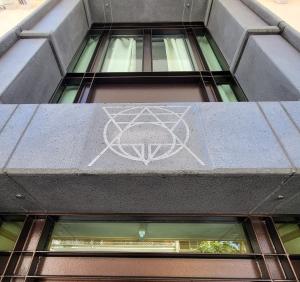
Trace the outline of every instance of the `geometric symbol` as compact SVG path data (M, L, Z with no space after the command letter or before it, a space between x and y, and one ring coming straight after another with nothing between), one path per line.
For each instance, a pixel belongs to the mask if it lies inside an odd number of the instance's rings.
M147 165L152 162L168 158L176 154L182 150L186 150L200 165L205 165L202 160L197 157L187 146L190 136L190 130L184 118L190 108L185 106L154 106L136 106L114 107L103 107L103 108L109 119L104 128L103 135L106 146L90 163L88 166L93 166L104 153L109 150L113 152L118 156L143 163Z

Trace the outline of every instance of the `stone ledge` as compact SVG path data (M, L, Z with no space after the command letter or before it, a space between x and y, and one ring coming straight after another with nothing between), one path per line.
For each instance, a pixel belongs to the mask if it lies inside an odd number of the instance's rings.
M296 142L300 132L294 127L299 121L299 103L204 103L180 104L138 104L134 105L122 104L104 105L100 104L40 105L29 125L24 121L22 137L13 134L18 140L6 167L2 167L0 179L8 177L20 185L29 196L34 195L34 203L31 209L52 212L69 212L73 210L80 212L126 212L205 213L214 212L228 214L260 214L300 212L295 203L292 210L275 197L286 190L285 201L294 203L299 179L297 172L299 149ZM9 140L13 137L3 133L9 129L6 121L0 137L0 139ZM14 197L15 190L7 183L5 189ZM10 122L19 119L17 111L10 117ZM12 211L14 206L18 210L18 200L11 204ZM177 123L177 130L169 131ZM117 123L123 129L121 134L118 128ZM184 141L188 131L189 139ZM290 139L285 138L288 132ZM8 112L3 119L7 119Z

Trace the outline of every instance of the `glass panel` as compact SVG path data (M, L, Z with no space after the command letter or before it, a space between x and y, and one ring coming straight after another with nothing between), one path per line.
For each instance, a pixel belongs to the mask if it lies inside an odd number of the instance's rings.
M161 84L157 83L147 84L133 84L120 83L116 84L104 84L93 87L92 89L90 102L95 103L156 103L179 102L205 102L205 94L199 86L199 84L193 83Z
M12 222L4 221L0 223L0 251L12 251L20 233L22 226L22 222Z
M216 55L213 50L206 36L197 36L197 40L200 47L208 65L209 69L212 71L222 71L222 68L218 60Z
M51 251L98 251L121 252L152 252L189 253L225 253L234 254L251 252L250 246L246 238L242 224L236 223L154 223L132 222L128 223L94 222L84 222L60 221L56 223L49 242L48 249Z
M238 101L232 88L229 84L222 84L217 86L218 89L223 102L236 102Z
M276 224L277 229L280 236L287 252L290 254L300 254L300 228L299 224L287 224L284 223L280 224Z
M67 86L63 91L63 92L58 102L59 103L73 103L76 97L78 89L78 86Z
M189 51L184 36L166 36L164 37L153 37L152 42L153 69L153 71L193 71L194 69Z
M125 37L115 36L111 38L104 61L103 65L101 69L102 72L142 72L143 50L143 41L142 37L133 37L127 36Z
M86 72L87 69L91 59L93 55L96 48L97 44L99 40L99 36L94 36L96 37L92 37L88 40L86 45L78 60L76 65L74 68L73 72L78 73L82 73Z

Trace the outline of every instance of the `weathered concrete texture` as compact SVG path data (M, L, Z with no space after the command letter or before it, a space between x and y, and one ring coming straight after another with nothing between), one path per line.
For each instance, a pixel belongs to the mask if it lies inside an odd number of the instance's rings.
M29 171L37 172L41 171L62 173L64 171L71 173L76 173L78 169L86 141L93 116L94 110L97 106L96 104L51 104L47 105L40 105L38 110L32 120L30 125L25 133L8 165L7 169L15 171L19 171L27 173Z
M278 175L249 175L245 176L231 175L158 175L141 175L137 173L133 175L116 174L106 175L13 175L13 179L29 190L48 212L68 212L75 211L80 212L145 213L216 213L229 214L233 213L246 214L253 210L260 201L270 194L277 185L282 181L283 177Z
M19 27L16 27L5 34L1 37L0 38L0 57L10 48L15 44L18 39L18 34L20 31Z
M295 170L300 167L300 127L297 127L297 121L293 120L287 109L283 108L280 103L272 102L274 103L260 103L260 106L265 116L284 149ZM297 108L296 116L297 114L299 121L298 126L300 125L300 114L299 110L300 106L300 102L295 102L294 110ZM294 103L287 103L287 108Z
M30 29L37 23L45 16L46 16L49 11L62 0L46 0L32 13L18 24L18 27L19 25L21 31Z
M198 104L154 104L140 105L142 104L120 105L107 104L103 107L97 107L91 122L86 145L82 154L80 170L86 173L98 174L121 173L170 173L211 171L211 164L207 149L207 143L210 142L206 138L203 126L203 121L200 115L201 110Z
M204 21L207 7L207 0L121 0L123 1L113 0L108 1L104 0L89 0L92 22L118 22L122 23L129 22L171 22L194 21Z
M267 114L275 125L279 121L270 110L264 115L256 103L206 103L184 104L177 103L165 105L141 104L135 105L113 104L100 104L40 105L30 124L20 140L4 171L8 175L37 200L32 209L43 209L49 212L138 212L193 213L234 213L249 214L255 211L277 191L293 172L293 168L274 133L269 126L266 118ZM293 121L285 120L289 129L293 124ZM2 138L7 140L11 137L7 134ZM262 104L263 109L270 109ZM290 129L289 134L296 133Z
M278 26L282 21L282 19L276 15L269 9L256 0L241 0L241 2L242 2L256 14L266 22L271 25L274 26Z
M218 170L226 172L230 171L240 171L244 169L245 173L254 172L262 173L263 171L272 173L279 172L291 172L290 163L267 123L264 117L255 103L208 103L201 105L201 112L207 136L209 154L214 167Z
M261 203L261 205L256 208L252 213L259 214L265 213L270 214L300 214L300 178L299 174L298 174L291 177L279 187L273 193L269 195L266 200Z
M242 57L236 71L236 76L245 93L250 101L291 101L300 100L300 81L299 77L300 69L300 53L294 48L284 39L278 35L258 35L256 36L250 36Z
M239 48L248 29L252 29L264 31L269 25L245 5L241 1L235 0L214 0L213 3L208 24L208 28L230 66L235 55Z
M0 193L1 197L0 204L0 212L16 212L37 211L41 211L40 206L36 200L31 197L20 185L16 184L14 180L7 176L0 173ZM20 199L15 196L18 194L22 196Z
M59 60L64 71L66 71L68 66L80 45L88 30L88 26L87 19L83 3L81 0L62 0L44 17L36 24L28 29L32 37L35 32L38 37L42 33L47 34L51 34L51 40L57 54Z
M0 101L3 103L47 103L50 99L61 78L59 70L49 43L46 39L28 39L24 40L18 40L16 44L11 47L0 59L0 75L1 79L0 88Z
M9 158L14 151L27 126L35 112L37 105L19 105L12 116L6 123L4 127L1 131L0 138L0 169L2 169L5 165L9 159Z
M4 127L11 117L17 106L18 105L0 105L1 110L0 113L0 131L1 133Z
M296 30L287 24L285 24L283 29L282 36L296 49L300 52L300 33Z
M300 102L282 102L281 104L289 118L298 132L299 135L300 133L300 113L299 109L300 105ZM299 174L300 172L300 154L299 156L300 147L299 143L297 144L298 137L294 136L294 134L289 136L292 140L295 150L293 150L291 155L290 156L295 165L295 169Z

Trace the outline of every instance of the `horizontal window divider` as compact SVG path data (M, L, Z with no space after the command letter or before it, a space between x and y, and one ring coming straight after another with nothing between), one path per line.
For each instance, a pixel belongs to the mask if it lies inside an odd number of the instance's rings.
M103 257L111 257L134 258L174 258L199 259L262 259L264 255L255 253L241 254L217 254L207 253L203 254L199 253L168 253L158 253L126 252L118 252L84 251L36 251L36 255L43 257Z

